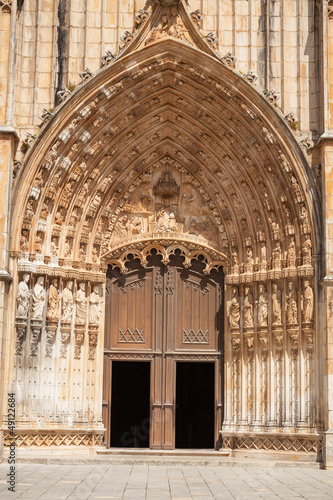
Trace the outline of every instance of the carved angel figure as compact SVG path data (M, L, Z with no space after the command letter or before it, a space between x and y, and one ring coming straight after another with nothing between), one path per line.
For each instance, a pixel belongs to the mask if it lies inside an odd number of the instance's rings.
M44 287L44 278L41 276L39 276L35 285L33 289L32 299L33 297L32 306L32 318L35 319L41 319L43 318L43 314L45 302L46 293Z
M312 289L308 280L304 280L304 293L302 298L302 302L303 322L305 323L309 323L313 321L314 305L314 296L313 289Z
M75 299L76 303L76 315L75 322L78 324L84 324L86 319L87 301L85 291L85 284L86 283L82 282L79 285L79 290L77 291Z
M253 327L253 306L252 295L250 294L250 290L247 286L245 289L245 294L243 306L244 320L244 327Z
M62 321L65 322L71 322L73 313L73 293L72 295L73 282L69 280L66 284L66 288L63 290L62 297Z
M288 287L288 292L286 295L286 307L287 323L292 324L297 324L297 296L296 291L292 282L289 282Z
M17 299L17 306L16 317L19 318L27 318L28 314L30 294L30 292L28 284L30 277L30 275L26 273L23 277L22 281L20 282L18 286Z
M281 302L281 292L278 287L277 284L273 284L272 287L272 300L273 320L273 325L280 325L282 324L281 317L282 313Z
M229 304L228 312L229 326L233 328L238 327L239 327L240 315L240 305L238 299L238 292L237 288L233 288L232 293L232 298Z
M89 318L89 323L95 325L99 325L102 312L100 296L99 298L99 292L98 285L93 286L93 290L90 295L89 300L90 305Z
M268 313L268 305L267 294L264 285L259 285L259 289L258 310L258 326L267 326L268 322L267 323Z
M47 314L46 316L48 320L52 320L57 321L59 318L59 309L60 295L58 289L58 283L57 279L53 279L49 289L48 305Z

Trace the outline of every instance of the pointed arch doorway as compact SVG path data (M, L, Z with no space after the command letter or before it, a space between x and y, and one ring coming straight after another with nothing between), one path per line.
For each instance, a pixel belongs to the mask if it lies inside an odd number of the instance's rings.
M106 429L105 442L107 446L142 447L157 449L192 448L219 448L219 432L222 423L223 371L223 309L222 305L223 271L214 271L208 276L203 274L204 264L194 260L188 269L183 268L183 258L178 255L173 255L165 266L158 255L152 254L145 269L135 259L128 262L129 271L124 275L109 267L107 277L105 329L103 418Z

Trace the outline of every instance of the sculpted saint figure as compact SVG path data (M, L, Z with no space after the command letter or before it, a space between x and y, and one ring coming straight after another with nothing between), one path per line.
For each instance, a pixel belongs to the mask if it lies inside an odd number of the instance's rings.
M85 291L85 283L81 282L79 286L79 290L77 291L75 299L76 303L76 315L75 322L78 324L84 324L86 319L87 301Z
M101 305L101 301L100 301L98 285L93 286L93 290L90 295L89 300L90 305L89 318L89 322L90 324L99 325L102 312Z
M53 279L49 289L48 307L47 312L47 319L57 321L59 318L59 307L60 295L58 289L58 283L57 279Z
M24 274L23 277L22 281L20 282L18 286L17 301L17 306L16 317L21 318L27 318L28 314L30 294L28 283L30 278L30 274Z
M43 318L43 314L45 302L45 298L46 294L44 287L44 278L41 276L39 276L35 285L33 289L33 293L32 296L33 300L32 305L32 318L35 319L41 319Z
M292 282L289 282L288 287L288 292L286 295L286 309L287 323L292 324L296 324L297 322L297 296L296 291Z
M288 251L287 255L288 267L292 267L294 268L296 264L296 249L295 240L292 236L290 243L289 244Z
M309 323L313 321L314 305L314 296L313 289L312 289L308 280L304 280L304 294L302 298L302 302L303 322L305 323Z
M281 303L281 292L278 287L277 284L273 284L272 287L272 299L273 319L273 325L281 325L282 323L281 316L282 312Z
M267 326L268 322L267 323L268 313L268 305L267 294L263 285L259 285L259 290L258 311L258 326Z
M62 296L62 321L65 322L71 322L72 318L73 310L73 295L72 293L73 283L72 281L68 281L66 285L66 287L63 291Z
M232 298L229 305L228 318L230 327L239 327L240 315L240 305L238 299L238 292L237 288L233 288L232 293Z
M245 289L245 294L243 306L244 320L244 327L253 327L253 310L252 295L250 295L250 290L247 286Z

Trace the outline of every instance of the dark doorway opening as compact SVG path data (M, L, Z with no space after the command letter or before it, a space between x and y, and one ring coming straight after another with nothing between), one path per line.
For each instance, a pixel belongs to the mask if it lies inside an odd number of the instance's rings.
M111 416L111 447L124 447L149 448L149 427L150 405L150 362L112 361L112 393Z
M175 442L176 448L190 448L205 449L214 448L214 363L198 362L177 362L176 381L176 437Z

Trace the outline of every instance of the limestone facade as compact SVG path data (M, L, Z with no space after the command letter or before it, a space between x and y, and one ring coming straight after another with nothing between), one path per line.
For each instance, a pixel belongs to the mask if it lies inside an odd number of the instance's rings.
M333 2L309 0L130 1L1 0L0 5L1 95L1 214L0 218L1 336L0 394L4 443L10 442L6 418L8 393L16 393L17 445L31 447L93 447L102 445L105 432L103 366L108 332L104 314L109 292L106 277L108 265L125 276L132 256L145 270L156 252L166 269L175 254L182 255L184 270L200 260L204 277L223 269L224 283L221 298L224 313L223 346L213 342L209 353L200 344L194 354L187 343L206 344L206 330L186 331L181 344L169 353L176 360L216 360L221 396L215 407L219 446L226 449L300 452L333 467L332 334L333 233L331 216L333 135L332 130ZM156 346L141 350L142 335L134 329L118 333L131 344L106 353L112 359L153 359L161 355ZM172 422L176 411L172 393L160 411ZM174 446L171 432L168 447Z

